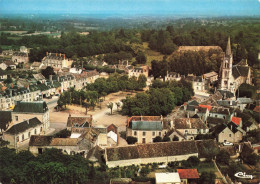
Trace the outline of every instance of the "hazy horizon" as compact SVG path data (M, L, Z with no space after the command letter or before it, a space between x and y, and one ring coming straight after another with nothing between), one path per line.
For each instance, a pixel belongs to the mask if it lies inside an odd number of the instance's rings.
M77 15L97 17L122 16L169 16L173 15L194 16L260 16L260 0L185 0L181 1L173 0L105 0L22 0L0 0L0 15L19 15L17 14L27 15L31 14L38 15L44 15L53 14L77 16Z

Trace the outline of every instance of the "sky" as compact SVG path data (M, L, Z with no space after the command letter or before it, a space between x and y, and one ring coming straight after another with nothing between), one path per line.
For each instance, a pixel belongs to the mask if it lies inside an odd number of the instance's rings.
M172 15L176 14L189 15L213 15L218 16L241 15L241 16L248 15L260 15L260 0L0 0L0 14L50 14L90 14L129 15Z

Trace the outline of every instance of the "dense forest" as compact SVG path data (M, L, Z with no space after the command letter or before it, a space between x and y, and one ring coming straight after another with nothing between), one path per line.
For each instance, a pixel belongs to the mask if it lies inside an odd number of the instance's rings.
M119 29L117 25L112 29L107 29L105 32L100 29L88 29L89 34L85 35L79 33L83 31L78 25L87 27L94 24L94 20L58 20L47 22L42 19L31 22L27 20L23 23L19 21L15 23L16 30L23 30L27 29L28 32L45 31L50 29L54 32L60 32L60 37L56 37L42 34L38 35L16 35L4 31L15 29L11 26L15 21L2 19L1 35L0 38L1 46L0 50L8 48L17 48L23 45L31 48L30 61L40 61L45 56L46 52L52 52L65 53L67 57L75 59L88 58L99 55L94 59L103 60L110 64L117 64L119 60L128 60L134 62L134 64L145 64L146 58L150 55L144 51L148 49L158 52L164 56L168 63L168 70L185 74L194 72L199 75L209 71L218 71L221 57L220 53L213 53L213 51L208 53L189 53L184 55L176 56L173 52L180 46L219 46L224 50L226 49L227 39L229 35L231 38L232 50L234 57L234 64L238 63L241 59L247 58L250 66L259 67L258 55L260 39L259 35L260 23L258 18L235 18L194 19L164 19L159 23L153 19L144 21L139 19L131 20L132 25L127 27L122 24L127 20L120 20L122 26ZM114 20L108 21L108 24L112 26ZM144 43L148 43L148 48L144 48ZM97 20L97 26L101 22ZM55 28L54 23L58 24Z
M95 180L105 183L105 179L109 178L108 173L106 173L106 166L98 167L94 167L93 164L85 159L80 155L76 155L72 156L63 154L61 150L55 149L47 149L42 155L34 156L30 151L22 151L18 153L13 149L4 148L0 148L0 181L4 183L29 183L33 184L60 183L95 183Z

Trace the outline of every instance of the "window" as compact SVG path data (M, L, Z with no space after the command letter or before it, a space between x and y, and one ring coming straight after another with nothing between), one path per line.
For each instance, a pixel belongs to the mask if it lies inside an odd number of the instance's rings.
M144 137L142 140L142 143L146 143L146 141Z
M143 133L143 136L147 135L146 134L145 130Z
M159 136L161 136L161 132L159 132Z
M35 129L34 134L37 134L37 129Z
M41 133L43 129L43 128L41 126L40 131Z
M217 118L217 115L214 116Z
M19 142L19 136L16 137L16 142Z
M203 133L206 133L206 129L203 129Z
M28 138L30 138L31 132L28 132Z
M24 134L22 134L22 142L24 139Z
M135 137L137 134L137 132L135 130L134 133Z
M155 136L155 132L152 132L152 135Z
M15 120L18 121L18 116L15 116Z
M223 120L224 119L227 117L223 116Z
M229 138L230 137L233 135L229 134Z

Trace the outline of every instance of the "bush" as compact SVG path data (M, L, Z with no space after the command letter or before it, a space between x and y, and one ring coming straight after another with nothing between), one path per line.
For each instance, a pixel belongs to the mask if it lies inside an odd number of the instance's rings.
M172 140L173 141L179 141L179 137L175 135L174 136Z
M260 157L254 153L249 155L248 155L245 160L245 162L251 165L256 165L260 159Z
M58 132L53 136L56 138L67 138L71 136L71 132L69 130L65 129L62 130Z
M199 165L200 161L200 159L199 158L195 156L192 156L187 159L188 164L192 167L197 167Z
M162 140L164 142L169 142L170 141L170 137L166 136L164 136Z
M222 150L217 154L216 159L216 160L218 163L229 164L230 156L230 154L224 150Z
M215 184L215 182L216 176L214 172L202 172L202 173L199 180L200 182L198 183L205 184Z
M153 140L153 142L162 142L163 141L161 137L160 136L156 136Z
M137 138L132 136L128 136L126 139L127 143L130 144L135 144L137 142Z

